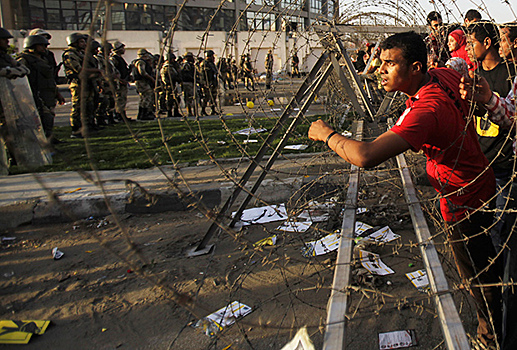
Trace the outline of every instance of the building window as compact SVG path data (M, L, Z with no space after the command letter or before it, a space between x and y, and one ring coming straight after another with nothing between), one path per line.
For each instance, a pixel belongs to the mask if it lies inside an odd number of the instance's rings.
M316 13L321 13L322 7L322 1L320 0L310 0L310 11Z
M263 13L248 11L247 14L247 20L248 30L262 30L266 31L275 30L275 17L273 14Z

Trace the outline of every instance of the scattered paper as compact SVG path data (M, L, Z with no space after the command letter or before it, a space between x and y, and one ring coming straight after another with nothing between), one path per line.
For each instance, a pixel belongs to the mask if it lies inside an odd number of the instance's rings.
M374 227L372 226L367 224L359 221L356 221L355 224L355 235L358 236L359 236L366 231Z
M358 208L356 210L356 214L362 214L368 211L368 209L363 207Z
M267 129L263 128L259 128L257 129L253 127L249 128L248 128L233 132L233 134L245 135L246 136L262 132L267 131Z
M55 260L61 259L64 254L64 253L60 251L57 247L56 247L52 249L52 255Z
M279 108L271 108L271 111L280 111L283 109Z
M372 241L379 242L386 242L384 243L390 242L399 238L401 236L394 233L393 233L389 227L390 226L386 226L365 237L365 239Z
M44 334L47 328L51 321L35 320L24 320L20 321L6 320L0 320L0 344L27 344L33 334L41 335Z
M277 230L289 232L305 232L312 225L312 221L301 222L287 221L280 225L277 229Z
M274 205L255 208L248 209L244 210L241 216L240 221L236 223L236 227L240 227L255 224L259 224L277 221L284 220L288 218L284 203L279 205ZM232 216L235 216L236 212L232 212Z
M11 242L16 240L16 237L2 237L1 240L3 242Z
M420 291L425 292L429 289L429 282L427 274L428 273L424 270L419 270L409 273L406 274L406 275L414 286Z
M277 236L275 235L273 235L260 240L253 244L256 246L256 247L268 245L272 246L276 244L277 240Z
M326 210L316 209L311 209L307 210L302 211L302 213L297 217L306 221L310 221L314 223L319 222L324 222L328 220L329 218L329 214Z
M315 348L308 334L307 330L304 326L297 333L293 339L280 350L315 350Z
M414 330L405 330L401 331L396 331L384 333L379 333L379 349L383 350L388 349L395 349L409 347L418 345L417 344Z
M220 140L222 141L217 141L217 144L221 145L225 145L226 143L227 142Z
M352 132L348 131L343 131L341 134L346 137L352 137L353 133L352 135Z
M237 301L234 301L228 305L205 317L197 322L195 326L197 328L201 328L208 335L212 336L225 327L229 326L236 322L236 319L244 317L252 311L251 307L248 306Z
M244 144L253 143L258 143L258 140L254 139L247 139L249 140L244 140L243 142Z
M308 145L300 144L296 144L298 145L288 145L284 147L284 149L291 150L304 150L308 148Z
M359 254L361 265L371 273L378 275L386 275L394 273L394 271L386 265L380 260L379 255L368 251L360 250Z
M305 257L323 255L335 250L339 247L339 240L340 236L339 232L335 232L322 238L322 239L305 243L305 247L302 248L302 255Z

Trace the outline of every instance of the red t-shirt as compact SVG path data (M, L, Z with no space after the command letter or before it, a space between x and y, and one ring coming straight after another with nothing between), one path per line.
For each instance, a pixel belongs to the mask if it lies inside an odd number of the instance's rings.
M460 98L459 93L460 74L449 68L437 68L428 72L431 77L430 82L423 86L417 93L406 102L407 108L391 130L400 136L409 143L414 151L422 150L427 157L427 173L431 183L435 189L444 196L440 198L442 217L448 222L454 222L462 219L469 210L478 208L495 194L495 180L493 172L488 166L488 161L481 151L472 119L467 122L469 109L468 103Z

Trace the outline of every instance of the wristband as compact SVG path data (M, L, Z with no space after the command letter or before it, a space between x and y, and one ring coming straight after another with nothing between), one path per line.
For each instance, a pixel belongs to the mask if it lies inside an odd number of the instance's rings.
M328 147L329 147L328 142L330 141L331 137L339 133L336 131L334 131L330 134L329 134L325 142L327 146Z

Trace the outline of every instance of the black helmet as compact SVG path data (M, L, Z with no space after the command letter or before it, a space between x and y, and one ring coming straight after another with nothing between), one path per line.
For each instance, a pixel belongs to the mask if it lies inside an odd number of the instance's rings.
M83 34L79 33L71 33L66 39L67 45L71 46L72 45L77 43L80 39L86 39L88 37Z
M214 54L215 54L213 50L207 50L206 52L205 50L205 55L208 57L214 56Z
M13 37L9 31L3 28L0 28L0 38L3 39L8 39L13 38Z
M45 37L49 40L53 37L45 30L41 28L35 28L29 32L29 35L40 35Z
M96 40L92 40L91 43L91 50L101 49L99 48L101 48L101 44Z
M109 51L113 50L113 45L111 43L107 42L106 42L102 45L100 50L103 52L106 50L109 52Z
M30 35L24 39L24 47L25 49L34 47L36 45L40 45L38 44L45 45L49 45L49 42L47 38L41 35Z

